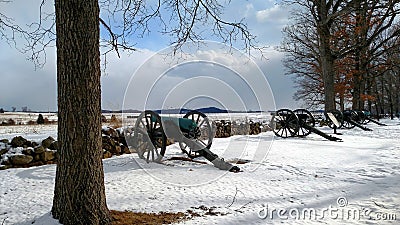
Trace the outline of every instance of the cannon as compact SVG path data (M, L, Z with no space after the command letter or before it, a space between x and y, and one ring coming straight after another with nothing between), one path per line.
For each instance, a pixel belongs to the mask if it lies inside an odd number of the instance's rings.
M165 116L161 116L155 112L150 110L145 110L139 115L131 132L127 132L129 146L137 151L139 158L144 159L148 162L161 162L166 152L167 142L172 139L179 144L182 151L191 159L198 157L203 157L210 161L216 167L223 170L228 170L232 172L239 172L240 168L225 161L216 154L210 151L214 135L212 123L204 113L194 110L189 112L181 118Z
M354 111L357 113L359 119L359 123L366 125L367 124L370 122L374 123L381 126L387 126L386 124L380 123L381 122L375 120L371 118L371 113L367 111L357 110Z
M288 109L281 109L272 114L272 120L271 118L273 133L274 131L275 135L283 138L292 137L304 137L310 134L310 133L314 133L327 139L331 141L342 141L342 139L329 135L315 128L315 120L312 114L308 110L304 109L297 109L293 111Z
M365 117L360 114L361 113L353 110L346 110L342 112L338 110L332 110L334 111L325 112L326 121L328 122L328 126L332 128L333 129L338 129L342 128L351 129L355 127L357 127L365 131L371 131L373 130L369 128L362 125L366 119ZM332 119L332 116L328 115L328 113L329 113L335 117L339 124L335 124Z

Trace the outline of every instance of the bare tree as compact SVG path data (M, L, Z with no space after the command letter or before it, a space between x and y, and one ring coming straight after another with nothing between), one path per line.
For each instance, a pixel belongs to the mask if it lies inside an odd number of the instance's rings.
M305 90L299 90L297 96L307 97L305 95L323 96L323 101L326 111L335 107L336 103L340 103L340 108L344 109L345 99L352 95L352 107L356 109L364 108L364 102L372 99L371 90L373 79L372 72L376 66L380 56L395 46L388 47L387 43L399 37L399 29L394 29L384 38L378 38L392 26L398 15L399 7L399 1L365 1L361 0L353 1L332 0L326 1L307 1L286 1L300 8L292 18L296 23L284 29L285 38L284 49L288 54L285 65L290 70L287 72L300 76L314 77L314 81L321 80L323 89L316 86L313 92L309 92L310 85L306 85L301 79L301 87L309 87ZM311 66L311 59L319 70L317 75ZM315 93L322 90L324 92L317 95Z
M400 104L398 91L400 87L400 81L399 77L400 71L399 63L400 55L400 37L397 37L388 41L384 41L400 28L398 24L397 24L390 28L387 32L382 33L378 38L379 42L384 42L380 50L376 51L375 60L370 63L368 68L369 70L369 76L367 81L370 81L368 86L366 86L367 93L373 97L373 100L367 102L370 110L373 110L372 103L376 104L374 109L377 113L382 114L389 113L393 119L393 114L398 114Z
M297 100L302 101L310 107L314 107L316 108L324 104L324 94L323 81L321 73L321 63L318 45L318 34L316 33L315 24L309 15L300 10L292 11L292 18L293 23L286 26L283 30L284 38L282 42L280 50L285 52L285 58L283 59L283 63L286 69L286 74L289 75L294 76L295 80L294 80L297 85L297 90L293 97Z
M355 73L353 77L353 109L363 109L366 99L362 96L367 96L371 94L370 91L371 82L373 79L371 72L373 63L375 61L386 51L390 51L390 48L383 48L383 46L388 46L387 43L397 38L400 34L400 29L392 29L389 35L387 32L394 23L400 12L399 6L400 2L391 0L383 1L372 1L356 0L354 3L354 9L352 15L354 23L350 29L352 34L350 37L353 43L354 49L351 53L354 58L355 63L354 68ZM380 38L381 35L386 33L385 38Z
M16 35L27 32L24 30L14 22L13 18L9 17L6 15L0 12L0 39L6 40L5 41L9 44L15 44L15 39ZM10 2L9 0L0 0L0 4L2 5L6 4Z
M317 38L317 46L323 85L325 110L327 111L335 109L335 78L336 74L335 67L335 60L341 56L347 49L342 49L338 52L336 47L333 43L335 28L336 28L335 23L339 17L343 16L349 13L352 6L351 1L345 0L305 0L297 1L287 0L286 3L292 4L301 9L303 13L312 15L310 16Z
M45 50L55 39L56 32L57 60L58 113L58 139L60 146L58 157L55 187L52 211L52 215L64 224L110 224L111 220L106 201L102 160L101 137L100 49L102 45L110 47L102 53L106 56L110 51L114 51L119 55L120 50L135 50L135 40L153 30L155 24L162 28L160 32L171 35L171 43L175 45L177 51L186 41L201 39L206 36L211 35L231 45L237 41L241 42L244 49L256 48L254 37L249 32L242 20L230 22L221 18L224 6L216 1L200 0L191 1L183 0L146 1L142 0L86 0L55 0L55 14L41 14L40 22L31 24L32 31L27 32L30 42L27 51L31 51L32 55L31 59L38 64L45 56ZM100 25L106 32L109 37L100 37ZM41 13L45 1L40 5ZM55 15L55 21L51 21Z

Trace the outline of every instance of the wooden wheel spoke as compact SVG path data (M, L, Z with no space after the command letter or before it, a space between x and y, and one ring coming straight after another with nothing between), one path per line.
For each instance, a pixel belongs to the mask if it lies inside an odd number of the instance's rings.
M276 132L276 133L280 134L279 133L283 128L284 127L280 127ZM281 133L281 135L282 135L282 134Z
M152 148L150 148L147 152L147 154L146 161L149 162L150 156L150 151L152 151Z
M150 133L151 131L150 124L147 116L145 114L146 126L147 129Z
M155 121L153 126L153 130L156 130L158 122L159 121Z
M140 122L143 126L143 128L146 128L146 126L143 120L144 119L140 119Z
M155 161L154 152L157 152L157 149L153 149L155 150L151 151L152 161Z
M273 116L273 121L275 126L273 127L273 131L276 135L281 137L286 138L290 136L296 136L299 131L299 120L296 114L292 111L288 109L281 109L277 111L276 112L274 118Z
M206 120L202 120L200 124L198 126L199 128L204 124Z
M198 114L198 116L196 120L196 124L198 124L200 119L200 114Z
M212 132L212 127L206 115L201 112L193 110L184 115L183 119L184 118L192 120L196 125L197 126L186 135L184 136L188 139L187 141L200 144L204 146L206 148L210 148L212 143L212 137L213 139ZM189 145L182 144L180 143L181 150L185 153L191 158L194 158L200 156L200 155L195 152L191 148L195 147L196 145L193 146L189 144Z
M160 116L156 113L152 111L146 110L140 114L137 120L135 125L136 131L134 135L134 139L138 141L137 148L138 153L140 158L144 159L148 162L153 161L159 161L164 155L166 147L166 137L162 129L161 120Z

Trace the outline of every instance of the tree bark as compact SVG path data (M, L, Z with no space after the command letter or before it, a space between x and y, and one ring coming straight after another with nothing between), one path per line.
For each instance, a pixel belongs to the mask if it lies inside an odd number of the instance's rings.
M354 31L355 35L356 42L355 59L355 73L353 79L353 87L354 87L352 95L352 108L355 110L364 109L365 102L361 95L365 94L365 79L367 78L368 56L368 48L369 46L367 38L369 27L367 23L367 17L368 5L362 1L358 0L354 2L355 11L355 15L356 22Z
M335 79L334 60L333 56L329 53L329 49L325 49L321 51L322 72L324 85L325 111L329 111L334 110L336 109L335 100L334 77Z
M52 213L54 218L59 219L61 224L110 224L111 219L106 203L102 157L101 134L101 105L99 31L99 6L97 0L55 0L57 43L57 74L58 96L58 139L60 146L58 157Z
M319 35L320 46L319 46L321 61L322 75L324 87L325 112L326 111L336 110L335 99L335 91L334 87L335 75L335 69L334 65L335 59L334 55L332 53L330 39L331 41L331 36L330 25L328 17L329 11L328 7L325 1L316 1L318 18L317 21L317 31Z

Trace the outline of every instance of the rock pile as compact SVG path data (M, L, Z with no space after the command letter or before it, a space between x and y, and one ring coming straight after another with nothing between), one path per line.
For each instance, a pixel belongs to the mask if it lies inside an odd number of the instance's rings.
M103 158L109 158L113 156L113 155L130 154L131 152L125 139L124 134L121 129L114 129L110 127L104 127L102 130L102 142L103 154Z
M1 161L0 169L37 166L47 164L51 164L56 163L57 159L58 141L51 137L46 138L39 143L25 139L21 136L17 136L10 141L7 139L0 140L0 163ZM113 155L130 154L131 152L126 142L123 134L120 130L107 127L102 129L102 138L103 158L111 158Z
M235 135L256 135L262 132L271 131L271 128L266 124L264 124L260 122L248 121L244 122L238 121L234 121L232 122L228 120L217 120L219 121L215 121L215 126L216 132L215 137L218 138L222 138L229 137Z
M55 163L57 152L58 146L58 142L51 137L46 138L39 143L25 139L21 135L13 138L10 143L7 139L1 140L0 150L1 164L0 169L5 169L15 167L26 167L42 165Z

